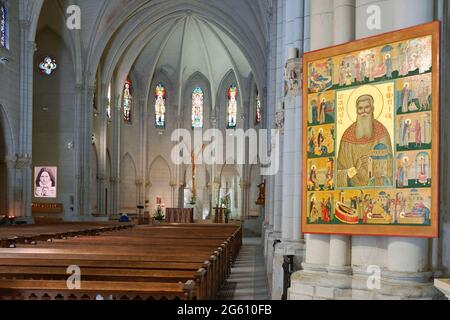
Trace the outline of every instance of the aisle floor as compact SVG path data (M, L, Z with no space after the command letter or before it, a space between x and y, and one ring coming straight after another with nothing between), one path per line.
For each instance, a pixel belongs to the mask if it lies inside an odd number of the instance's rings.
M232 268L230 277L221 291L220 298L222 300L269 300L268 295L265 265L262 244L262 240L259 238L244 238L242 248L235 263Z

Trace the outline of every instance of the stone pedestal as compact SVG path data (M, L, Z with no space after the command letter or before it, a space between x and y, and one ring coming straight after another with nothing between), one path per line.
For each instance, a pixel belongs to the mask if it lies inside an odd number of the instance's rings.
M434 274L430 272L411 273L401 272L393 272L386 269L380 269L378 275L374 270L369 267L338 268L328 266L305 264L302 265L304 270L295 273L291 279L291 285L288 296L288 300L403 300L430 300L439 298L439 292L431 285L430 280Z
M273 262L274 252L275 250L274 245L275 241L281 239L281 233L272 231L268 233L267 239L266 250L267 250L266 257L267 274L268 280L268 285L269 293L271 292L272 288L272 284Z
M445 294L446 298L450 300L450 279L435 279L434 284L434 286L438 289L444 294Z
M300 269L300 263L304 260L305 250L305 241L284 241L276 245L275 250L273 255L272 276L272 281L271 300L281 300L283 294L284 276L283 264L284 262L284 256L288 256L290 255L294 256L294 269Z

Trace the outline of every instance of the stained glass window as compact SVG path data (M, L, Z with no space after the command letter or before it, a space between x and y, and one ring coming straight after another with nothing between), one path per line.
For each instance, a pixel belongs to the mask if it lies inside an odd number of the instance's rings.
M125 123L131 124L132 122L132 108L133 90L132 83L129 76L125 82L123 93L123 118Z
M8 31L9 26L8 21L8 11L5 4L1 2L0 3L0 47L4 48L9 49L9 41L8 37L9 29Z
M166 124L166 90L162 83L163 82L159 82L156 88L155 93L155 127L159 129L164 129Z
M108 119L111 119L111 83L108 87L107 100L106 112Z
M262 122L261 104L260 95L259 96L259 92L257 89L256 94L256 113L255 124L258 125Z
M232 84L228 91L228 113L227 128L235 128L237 124L237 100L238 92L236 84Z
M192 126L194 129L197 128L203 128L203 120L204 98L204 93L202 89L201 88L197 88L193 90L192 99Z
M57 69L56 59L53 58L49 56L45 56L42 61L39 65L39 67L41 71L44 75L50 76L53 72L53 71Z

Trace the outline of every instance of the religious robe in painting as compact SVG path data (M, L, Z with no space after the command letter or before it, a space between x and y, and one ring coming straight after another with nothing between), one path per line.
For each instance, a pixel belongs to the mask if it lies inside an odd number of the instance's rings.
M359 173L356 169L358 160L359 159L365 156L377 156L375 147L381 144L387 146L386 155L388 159L387 171L384 175L389 181L393 181L393 150L390 135L386 128L378 121L374 119L373 128L373 133L372 137L364 137L361 139L357 139L356 134L356 123L355 123L345 131L341 141L337 163L338 169L338 174L337 181L338 187L364 187L369 186L369 182L372 177L370 175L369 170L365 168L360 170Z

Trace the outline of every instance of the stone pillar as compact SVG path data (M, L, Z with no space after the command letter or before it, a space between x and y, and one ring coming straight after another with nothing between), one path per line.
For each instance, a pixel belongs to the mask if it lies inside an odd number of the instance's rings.
M120 95L114 94L117 91L112 90L113 93L110 97L114 100L111 102L112 124L112 145L111 164L112 178L114 179L115 183L111 185L111 193L112 201L111 216L118 216L120 213L120 176L121 156L120 152L121 148L121 138L120 131L121 133L122 115L121 102ZM112 88L116 87L113 84Z
M84 126L81 125L82 121L83 111L82 112L83 101L84 87L81 83L77 83L75 87L75 116L74 123L78 125L76 125L74 131L73 144L74 150L73 155L74 167L73 196L73 201L71 204L71 215L72 217L80 215L80 209L78 203L80 197L81 187L80 183L81 179L80 157L81 151L80 152L82 132L80 132Z
M77 183L75 209L78 213L80 217L85 217L89 218L91 215L91 188L96 187L91 185L91 156L92 148L93 108L93 101L97 88L93 85L91 86L86 86L82 92L82 96L83 100L80 112L80 117L78 135L79 143L75 146L78 154L77 177L76 175Z
M317 296L324 296L317 292L322 291L330 296L328 288L315 287L320 283L320 279L327 276L327 269L329 262L330 237L325 235L306 235L306 241L305 261L302 265L303 270L293 274L291 278L291 287L288 294L288 300L303 300L312 299ZM334 0L314 0L305 2L305 12L309 13L307 21L309 20L309 34L305 31L305 46L311 47L307 49L316 50L333 45L333 31L334 29L333 21Z
M283 59L285 63L284 76L285 85L288 89L284 94L284 105L283 136L284 140L282 152L283 177L282 192L283 197L282 210L282 242L276 245L273 261L272 286L272 299L281 299L283 292L283 284L284 272L283 268L284 256L291 255L295 256L295 260L299 262L303 261L304 245L300 238L301 212L301 189L300 185L301 179L301 152L297 145L301 145L301 132L299 141L297 138L302 127L296 123L297 114L301 113L301 81L300 77L301 65L300 55L303 48L304 26L303 16L304 12L304 1L292 0L287 0L284 14L285 18L285 39ZM301 263L297 263L297 269Z
M148 116L147 112L148 108L145 99L140 99L139 107L134 104L133 108L133 112L139 114L140 122L140 158L141 178L144 183L147 179L147 126L149 122L147 118ZM141 201L140 205L144 205L145 207L145 203L147 196L146 192L145 183L141 190L140 195Z
M429 279L431 275L425 271L429 270L428 248L429 240L419 239L377 237L353 237L353 244L352 259L354 278L353 291L353 298L359 299L364 298L396 298L419 297L426 298L434 295ZM356 0L356 38L362 38L409 27L433 20L433 1L421 0L404 1L406 0L372 1ZM380 291L369 291L366 285L367 276L366 271L368 265L378 266L382 271L383 284ZM367 10L370 5L381 10L380 28L368 29L367 24L368 15ZM363 280L358 282L358 277Z
M329 31L334 29L333 18L334 3L333 0L315 0L310 3L311 16L310 21L311 22L310 29L311 34L310 39L311 50L315 50L327 47L333 44L333 32ZM329 261L329 243L330 237L322 235L308 235L306 238L306 252L305 263L302 265L306 272L319 270L324 271L328 265Z
M250 184L249 182L242 180L239 185L241 190L241 196L242 194L241 201L241 219L245 221L248 217L248 211Z
M106 167L107 147L108 125L108 119L106 111L108 104L112 107L113 99L110 100L107 95L108 89L108 85L103 85L101 89L100 118L99 132L98 143L98 161L97 184L97 205L98 209L97 214L101 215L105 215L105 175ZM113 114L112 109L110 114L114 115Z
M19 140L19 147L18 145L19 155L17 161L16 181L13 185L17 187L20 186L20 190L15 195L15 200L17 204L14 214L19 217L31 217L32 189L32 171L31 166L32 148L33 114L33 77L34 63L33 59L36 48L34 41L29 41L30 25L30 21L26 20L20 20L20 115Z
M430 270L429 259L429 248L430 240L424 239L417 239L397 238L396 237L388 239L388 270L392 272L401 272L412 273L412 279L425 278L427 274L423 274L423 272ZM424 0L391 0L393 8L392 12L398 14L393 14L392 20L393 22L393 30L409 27L432 21L434 10L433 2ZM413 293L404 292L409 295Z
M7 215L12 215L10 214L16 215L15 205L14 188L16 165L17 157L15 156L7 156L5 159L6 166L7 172L7 191L6 189L7 197Z
M337 45L354 40L355 36L355 0L333 0L334 12L334 45ZM347 236L340 236L332 235L330 238L330 248L329 267L328 269L329 273L333 273L349 275L351 272L350 263L351 265L351 238Z
M270 93L270 100L269 104L273 109L269 110L271 120L268 124L268 129L276 129L283 130L278 118L285 116L281 114L282 104L284 96L284 58L284 9L286 0L280 0L274 3L272 18L273 28L271 36L271 51L273 67L272 72L273 72L269 87L274 89ZM267 235L267 241L266 245L267 251L267 268L269 292L272 292L272 278L273 268L274 242L281 239L282 215L282 205L283 167L282 159L280 159L280 168L276 175L271 178L270 185L271 194L270 197L270 211L273 216L271 219L272 225ZM283 135L281 132L280 137L279 145L275 146L271 140L271 152L277 152L282 158L283 142Z

